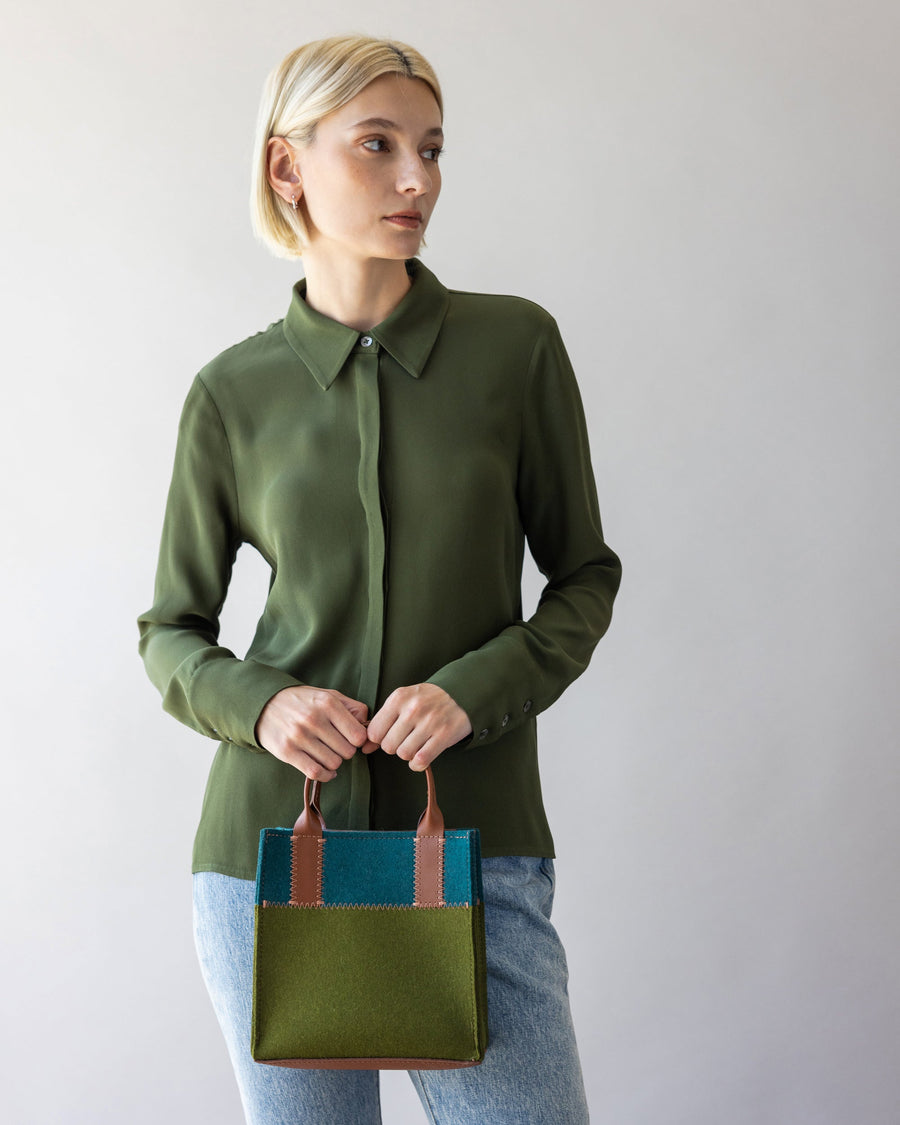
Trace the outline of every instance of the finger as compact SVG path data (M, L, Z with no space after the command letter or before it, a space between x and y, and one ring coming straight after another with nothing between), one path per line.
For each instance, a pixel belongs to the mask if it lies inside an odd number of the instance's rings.
M367 709L365 705L335 692L338 699L332 699L333 707L329 707L326 712L329 720L336 731L349 745L350 753L343 753L344 758L351 757L354 752L367 741Z
M431 738L413 757L409 762L409 768L416 772L424 771L439 755L446 748L441 746L439 742Z
M416 724L415 719L400 715L382 740L381 745L388 753L394 754L406 760L412 757L428 738L428 732Z
M364 702L353 699L340 692L336 689L332 689L332 693L355 718L363 724L368 720L368 707Z
M429 734L420 727L412 726L404 738L402 738L396 746L395 755L405 761L410 761L415 755L428 741Z
M332 724L321 716L317 716L314 720L309 720L297 725L286 734L283 749L290 753L302 753L330 769L337 769L344 760L349 760L356 753L357 747L346 740Z
M312 761L317 763L327 770L334 772L340 768L346 757L328 743L320 740L308 742L301 749Z
M368 739L383 746L385 737L399 717L399 709L396 699L396 693L394 691L371 719L368 725Z
M337 775L337 769L331 767L317 757L303 750L297 750L288 758L288 763L311 779L326 782L334 779ZM342 764L343 759L337 759L336 766Z
M321 743L345 760L351 758L356 753L358 746L366 740L366 728L354 718L341 702L329 693L316 710L306 716L304 722L298 727L295 737L297 747L312 753L317 758L316 743Z

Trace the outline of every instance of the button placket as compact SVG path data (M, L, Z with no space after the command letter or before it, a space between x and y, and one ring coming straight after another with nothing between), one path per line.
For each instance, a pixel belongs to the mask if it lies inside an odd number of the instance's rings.
M381 668L384 622L385 532L380 495L379 462L381 439L381 422L378 347L373 345L368 353L357 353L353 358L352 369L357 405L357 421L359 440L358 492L365 516L368 542L367 615L360 659L358 697L373 708L377 697ZM347 827L361 829L369 827L370 780L367 761L363 755L357 755L346 765L350 767L350 789Z
M385 533L380 495L379 460L381 439L380 426L380 399L377 350L369 354L356 356L359 376L356 382L360 455L358 478L358 491L365 514L368 536L368 613L362 656L362 667L359 688L360 698L373 707L377 693L383 641L384 607Z

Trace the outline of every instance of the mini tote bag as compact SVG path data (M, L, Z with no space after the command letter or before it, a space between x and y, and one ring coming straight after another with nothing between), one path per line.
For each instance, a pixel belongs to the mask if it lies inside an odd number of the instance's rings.
M261 831L256 892L251 1053L257 1062L293 1067L369 1069L446 1069L480 1064L488 1041L484 917L478 829L445 830L430 767L426 769L427 805L415 831L328 831L319 808L319 782L305 781L304 808L293 828L266 828Z

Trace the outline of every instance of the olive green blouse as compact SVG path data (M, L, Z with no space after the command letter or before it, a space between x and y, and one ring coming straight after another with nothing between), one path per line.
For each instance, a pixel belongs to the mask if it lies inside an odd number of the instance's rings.
M254 878L260 827L291 825L301 809L304 776L259 747L254 732L259 713L275 692L298 683L334 688L367 704L372 715L395 687L429 681L444 688L468 714L474 733L435 760L437 791L448 827L479 827L484 854L554 855L542 802L534 721L585 668L609 621L621 574L618 556L604 543L580 395L555 319L525 298L448 290L418 258L406 263L413 284L388 318L364 334L318 313L305 303L305 279L295 283L286 317L214 357L196 376L184 403L162 535L153 606L139 618L140 652L167 712L220 744L212 764L194 847L193 869ZM424 806L424 778L394 756L356 754L321 791L328 828L412 828ZM272 568L269 592L253 641L243 659L218 643L219 619L237 550L245 542L256 548ZM525 541L547 581L535 613L523 621L520 586Z

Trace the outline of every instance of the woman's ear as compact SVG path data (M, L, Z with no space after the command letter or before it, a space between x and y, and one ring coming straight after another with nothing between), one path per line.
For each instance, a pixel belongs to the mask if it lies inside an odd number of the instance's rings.
M296 153L284 137L272 136L267 143L267 169L269 181L273 188L286 202L295 204L302 192L301 178L295 168Z

